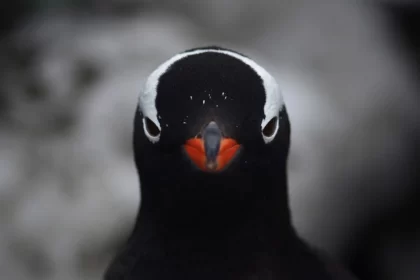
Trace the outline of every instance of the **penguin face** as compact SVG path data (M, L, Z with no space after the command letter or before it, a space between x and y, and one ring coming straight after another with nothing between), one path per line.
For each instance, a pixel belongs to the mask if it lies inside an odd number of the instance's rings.
M143 157L149 157L149 163L144 162L143 167L176 169L183 172L191 170L208 173L219 173L225 171L240 170L241 163L251 165L269 161L270 155L277 152L279 157L287 154L289 143L289 124L282 96L274 79L268 72L251 59L243 55L229 50L217 48L193 49L177 55L160 65L148 78L144 90L140 95L138 110L135 121L136 128L135 148L142 151Z

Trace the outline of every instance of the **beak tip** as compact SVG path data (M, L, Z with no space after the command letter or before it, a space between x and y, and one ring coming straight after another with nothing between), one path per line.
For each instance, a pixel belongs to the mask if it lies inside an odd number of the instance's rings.
M218 166L216 161L209 161L206 163L206 167L207 169L212 171L217 169L217 165Z

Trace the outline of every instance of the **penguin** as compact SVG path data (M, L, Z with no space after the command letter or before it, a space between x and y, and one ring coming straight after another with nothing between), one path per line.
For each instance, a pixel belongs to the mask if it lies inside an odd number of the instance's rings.
M302 239L292 225L289 206L287 182L287 161L289 150L291 128L283 96L276 81L271 74L248 56L233 50L216 46L190 49L177 54L160 65L150 74L140 95L134 118L133 141L134 160L140 179L141 202L134 227L130 236L104 273L104 280L129 279L155 280L172 279L193 280L254 279L263 280L314 279L349 280L354 278L349 272Z

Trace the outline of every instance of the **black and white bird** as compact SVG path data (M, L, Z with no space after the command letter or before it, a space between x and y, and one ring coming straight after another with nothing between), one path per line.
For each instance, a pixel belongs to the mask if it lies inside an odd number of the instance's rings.
M134 121L134 156L141 183L141 204L134 229L129 239L105 273L105 279L138 279L145 280L176 279L188 280L257 279L264 280L273 279L353 279L345 270L322 256L299 237L291 222L288 200L287 177L287 161L290 142L290 124L282 95L274 78L262 67L248 57L235 51L217 47L205 47L179 53L162 64L150 75L140 95Z

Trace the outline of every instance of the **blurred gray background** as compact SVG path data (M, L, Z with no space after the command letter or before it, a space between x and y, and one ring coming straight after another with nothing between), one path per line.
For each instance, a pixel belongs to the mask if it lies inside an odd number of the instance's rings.
M130 232L140 201L138 181L131 150L132 123L138 95L148 74L169 57L186 49L206 45L220 45L248 54L270 71L277 79L285 97L292 124L292 146L289 160L291 209L296 228L306 240L327 251L350 267L361 279L406 280L420 279L420 195L417 187L420 177L420 142L419 27L420 9L414 1L282 0L220 0L206 1L178 0L130 0L42 1L17 0L2 3L2 28L0 34L0 199L0 279L36 279L55 280L100 279L107 264Z

